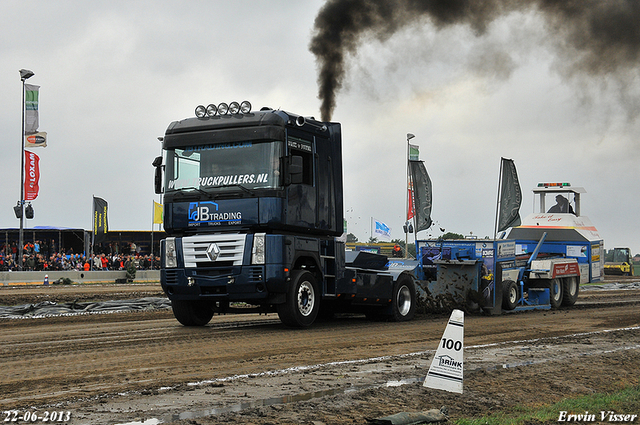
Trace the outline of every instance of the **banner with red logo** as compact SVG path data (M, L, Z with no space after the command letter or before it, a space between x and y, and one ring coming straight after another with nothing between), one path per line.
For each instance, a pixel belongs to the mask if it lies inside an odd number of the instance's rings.
M25 139L25 148L42 147L47 147L47 132L39 132L33 134L27 135Z
M37 198L39 190L39 157L34 153L25 150L25 164L24 199L27 201L31 201Z

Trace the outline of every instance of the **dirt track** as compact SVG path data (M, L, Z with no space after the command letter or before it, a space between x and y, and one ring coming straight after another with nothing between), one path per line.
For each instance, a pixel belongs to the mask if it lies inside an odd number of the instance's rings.
M63 410L72 412L69 423L116 424L155 418L147 423L290 423L341 424L366 423L366 418L379 417L403 411L421 411L446 405L452 418L469 417L522 404L550 403L568 395L588 394L640 383L640 291L584 291L577 306L570 309L507 314L495 317L465 316L465 394L461 396L425 389L419 381L425 374L449 316L421 316L409 323L372 323L361 317L342 317L301 331L284 328L274 315L216 316L207 328L182 328L168 311L141 313L122 313L21 320L0 320L1 347L0 352L0 410L41 411ZM73 287L0 289L0 301L37 299L46 294L48 299L108 299L158 295L158 286L117 287L113 285L78 294ZM387 383L406 379L405 385Z

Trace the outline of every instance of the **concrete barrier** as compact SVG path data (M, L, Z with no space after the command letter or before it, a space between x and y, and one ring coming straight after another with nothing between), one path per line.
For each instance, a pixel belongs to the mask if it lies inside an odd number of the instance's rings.
M48 279L49 284L54 284L60 279L68 278L75 283L115 283L117 278L126 280L126 271L71 271L50 271L46 272L42 271L4 272L0 272L0 286L31 285L44 285L46 275ZM138 270L133 283L156 282L160 282L160 272L157 270Z

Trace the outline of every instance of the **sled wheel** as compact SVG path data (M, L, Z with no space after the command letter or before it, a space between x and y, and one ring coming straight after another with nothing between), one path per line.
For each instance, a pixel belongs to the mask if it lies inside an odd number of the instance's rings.
M502 308L509 311L514 310L516 306L519 299L518 294L518 285L514 281L508 280L503 282L503 293Z
M569 277L564 279L564 293L562 303L562 305L566 306L570 306L574 305L578 297L579 293L579 286L578 277Z
M562 305L563 297L563 283L560 279L556 278L550 280L549 288L550 290L550 304L552 308L558 308Z

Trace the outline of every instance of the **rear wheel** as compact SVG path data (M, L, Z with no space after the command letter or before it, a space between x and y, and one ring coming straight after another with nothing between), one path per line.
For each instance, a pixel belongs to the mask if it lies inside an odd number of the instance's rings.
M552 308L558 308L562 305L563 297L563 283L560 279L556 278L550 280L550 286L549 284L550 294L550 303Z
M210 321L214 313L211 305L209 302L196 300L197 301L172 300L171 303L174 316L183 326L204 326Z
M562 305L566 306L570 306L574 305L577 300L579 293L579 286L578 277L569 277L564 279L564 293L562 301Z
M416 290L413 280L407 277L400 277L394 284L394 288L392 296L392 315L391 317L393 321L407 321L412 320L415 315L416 305Z
M508 280L503 282L503 293L502 308L509 311L514 310L516 306L519 299L518 294L518 285L514 281Z
M320 294L315 276L310 272L302 270L295 270L292 274L289 288L287 294L285 303L277 305L277 310L279 317L283 324L293 327L307 327L312 325L318 315L320 304Z

